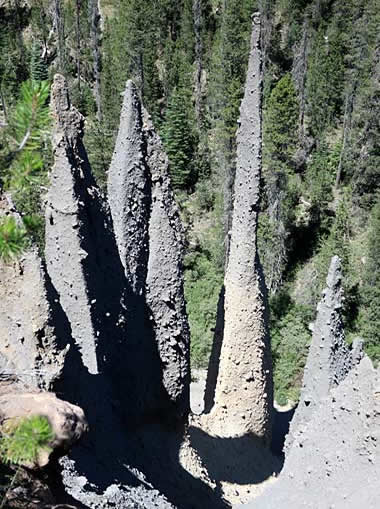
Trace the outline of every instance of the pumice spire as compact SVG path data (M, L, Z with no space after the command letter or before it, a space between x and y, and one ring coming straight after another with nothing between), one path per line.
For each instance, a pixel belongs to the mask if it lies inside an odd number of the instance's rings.
M262 270L257 251L257 229L261 167L261 147L262 143L261 122L261 94L262 84L260 38L261 29L259 16L254 14L252 24L251 47L244 96L240 110L239 128L237 134L237 159L230 250L224 285L225 289L223 342L220 355L219 370L215 388L214 405L210 414L210 428L216 434L222 436L234 436L250 433L269 442L271 427L271 416L273 400L272 371L267 315L266 293Z

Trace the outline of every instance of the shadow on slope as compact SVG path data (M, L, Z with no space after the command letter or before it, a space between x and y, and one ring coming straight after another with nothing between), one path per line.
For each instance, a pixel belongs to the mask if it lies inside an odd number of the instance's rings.
M202 481L189 474L180 464L179 457L185 434L185 425L179 422L170 422L169 417L172 413L169 408L160 408L150 414L143 414L143 403L150 399L146 394L138 392L149 389L144 378L147 374L151 382L153 375L156 386L155 395L163 392L161 365L154 335L146 335L147 327L139 330L138 323L144 313L136 300L129 310L134 312L133 332L139 335L132 334L132 343L125 341L108 358L111 362L103 364L104 372L94 375L85 368L77 345L72 338L70 324L59 302L59 297L51 281L47 276L48 293L53 309L55 323L59 325L61 343L70 345L62 375L54 387L59 396L84 408L90 428L88 435L73 450L63 464L64 483L69 494L65 493L65 488L57 481L54 487L55 495L62 503L75 500L78 507L93 507L105 499L103 493L112 485L120 486L125 498L119 507L126 507L131 492L131 507L148 508L157 502L157 507L177 507L182 509L227 508L227 504L220 499L220 495ZM121 363L125 370L123 390L114 391ZM120 366L115 370L112 366L112 361ZM128 416L129 407L132 411L130 420ZM139 505L132 505L136 498ZM140 422L137 417L140 411ZM154 366L157 372L152 371Z
M290 423L293 417L296 410L297 406L285 411L281 411L274 409L273 423L272 436L271 449L274 454L278 456L284 456L283 449L285 442L285 438L289 431Z
M211 477L219 482L225 481L239 485L250 484L258 484L263 482L274 474L278 474L282 467L282 460L278 457L272 455L270 450L264 446L258 438L252 434L232 438L218 437L210 435L203 430L193 425L189 430L192 445L197 451L204 463Z

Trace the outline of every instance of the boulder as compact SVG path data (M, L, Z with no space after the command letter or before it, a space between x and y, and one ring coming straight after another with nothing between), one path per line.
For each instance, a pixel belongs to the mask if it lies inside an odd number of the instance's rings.
M8 384L1 386L0 395L0 422L3 429L9 424L17 423L18 420L36 415L43 416L47 418L51 426L54 436L53 440L49 445L50 450L41 450L36 461L34 466L40 468L46 466L52 453L56 456L65 454L81 437L88 429L87 422L83 410L79 407L57 398L55 394L46 392L24 392L21 390L15 390L14 384L10 386Z

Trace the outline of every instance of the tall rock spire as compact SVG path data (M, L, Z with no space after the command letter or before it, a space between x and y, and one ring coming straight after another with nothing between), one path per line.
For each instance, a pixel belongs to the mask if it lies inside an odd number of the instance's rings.
M290 430L286 440L286 451L288 452L295 438L305 427L310 420L313 413L320 403L329 393L333 388L337 387L348 374L354 365L362 359L363 355L360 344L354 344L352 351L345 341L345 337L342 316L342 301L343 297L341 263L339 257L334 256L331 261L326 282L326 287L322 294L322 298L317 307L317 315L313 330L313 335L304 372L303 385L299 404L291 423Z
M185 305L183 267L182 263L184 248L184 241L183 230L178 210L171 187L169 175L169 162L160 140L146 111L144 109L144 132L147 150L146 159L149 170L151 186L151 211L149 223L149 256L146 286L147 292L146 297L148 306L152 315L154 329L163 368L163 384L171 399L176 405L182 415L187 414L189 409L190 366L190 335Z
M145 142L142 129L142 108L135 85L130 79L126 85L120 119L120 124L114 152L109 172L108 185L108 199L110 206L116 239L121 259L127 279L133 291L137 294L143 294L146 277L148 254L148 222L150 203L150 191L148 171L145 158Z
M223 436L233 436L251 433L263 439L269 439L271 428L271 416L273 400L272 370L268 330L265 286L257 250L257 229L261 167L261 97L262 81L260 39L261 28L259 15L255 13L253 17L250 56L244 95L240 110L239 128L237 134L237 163L234 194L234 202L229 259L225 277L224 334L220 357L219 370L215 388L214 405L210 415L210 427L214 433Z
M181 417L186 416L189 410L189 391L190 379L189 356L189 331L184 298L182 261L184 248L182 227L170 183L167 157L164 151L159 137L155 131L149 116L141 104L134 84L128 80L126 87L121 115L119 132L109 172L108 185L108 192L115 234L121 259L124 266L126 277L135 296L139 298L139 307L145 306L150 322L146 333L153 335L160 361L163 387L176 414Z
M107 214L103 208L101 196L93 178L85 148L82 141L84 121L83 117L70 103L66 81L62 75L56 74L51 93L51 104L54 120L53 143L54 164L50 176L50 188L47 196L46 219L46 242L45 249L47 270L64 312L70 325L73 340L81 355L83 364L90 374L96 374L103 370L103 365L109 353L110 337L117 343L120 313L121 289L124 284L120 277L121 269L111 228L108 223Z
M83 156L82 140L84 119L80 113L70 105L66 81L62 75L56 75L52 86L51 99L54 122L53 143L54 163L50 178L51 183L47 199L46 242L45 249L48 273L60 297L61 304L71 324L73 338L78 345L84 364L90 373L98 373L96 353L96 332L91 307L91 300L88 292L85 271L86 260L91 246L85 247L86 239L82 236L83 222L87 215L86 198L92 198L88 190L86 160Z

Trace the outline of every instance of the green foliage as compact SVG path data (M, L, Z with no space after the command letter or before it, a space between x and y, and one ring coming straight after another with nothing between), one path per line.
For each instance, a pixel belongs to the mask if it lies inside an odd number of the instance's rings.
M48 76L47 66L46 62L42 59L41 54L41 48L39 43L34 42L32 46L30 62L30 75L32 80L39 82L47 80Z
M366 261L361 292L362 305L358 323L358 330L365 340L365 348L370 357L378 363L380 362L380 266L379 262L380 256L380 199L373 208L370 219Z
M335 181L341 148L341 143L336 144L331 150L323 139L317 149L313 153L307 165L307 169L305 173L305 194L310 204L313 217L313 221L317 221L321 226L323 230L326 226L326 222L328 214L328 208L333 196L332 189Z
M349 202L350 198L347 192L338 205L334 222L327 237L321 239L319 249L315 261L316 271L318 275L315 287L315 303L317 303L321 292L324 287L332 256L338 255L342 262L342 270L345 275L349 275L350 252L349 245L350 231ZM345 291L349 291L348 279L346 279Z
M273 297L270 300L272 352L274 371L274 381L275 399L281 405L286 404L288 400L297 401L299 396L299 392L302 384L303 370L306 360L311 334L308 327L313 315L313 310L307 307L296 304L290 297L285 289Z
M325 26L321 25L314 43L314 47L309 60L309 71L307 75L307 103L308 113L310 117L310 127L314 135L320 135L325 128L334 124L341 113L342 105L342 95L344 80L344 68L343 61L345 49L342 43L341 33L332 25L330 30L326 30Z
M10 126L9 130L14 142L16 145L15 150L19 152L24 149L31 151L40 149L42 138L47 135L50 122L49 109L47 105L50 89L48 81L39 82L35 81L27 81L21 84L20 93L20 98L10 119Z
M196 181L196 169L193 164L197 141L195 133L194 120L192 117L192 106L191 97L188 91L183 87L174 90L169 103L164 123L162 127L162 136L165 148L171 164L170 168L172 184L175 189L188 189Z
M19 256L24 250L27 244L26 235L26 230L22 226L18 225L13 217L4 217L0 219L0 259L8 263L13 258Z
M186 263L187 267L185 285L185 293L191 333L191 361L193 366L200 367L206 367L211 350L213 337L213 330L215 326L217 305L220 291L223 281L223 274L217 270L213 261L209 259L205 253L187 255Z
M289 243L289 231L294 218L294 212L299 193L297 181L294 177L294 172L292 158L294 154L298 137L296 128L298 120L298 100L291 75L287 72L274 87L267 101L264 117L265 119L263 133L263 154L265 197L265 205L266 213L261 216L259 230L259 241L261 258L263 262L268 288L271 294L276 292L281 283L288 257Z
M290 164L290 161L295 151L298 138L297 133L297 126L299 111L298 100L291 74L287 73L281 78L273 89L267 102L265 114L264 143L264 157L266 157L266 165L270 165L274 159Z
M16 192L21 192L40 182L42 170L43 170L43 162L40 153L24 150L17 159L15 163L12 165L10 173L8 177L8 187Z
M14 422L8 425L7 428L2 430L2 435L0 441L0 454L4 462L16 464L34 463L38 457L40 450L50 450L49 443L53 440L54 436L50 423L46 417L37 415Z
M372 207L376 199L376 194L380 187L380 114L380 93L378 84L380 77L380 73L371 70L369 76L364 80L357 94L353 116L353 120L351 146L346 167L347 173L352 176L353 184L353 189L356 200L362 207L368 210ZM374 60L373 65L376 65Z
M22 216L24 223L23 233L27 232L38 244L42 254L43 250L44 236L43 215L41 203L41 191L46 182L46 168L49 164L50 148L48 144L50 121L49 107L47 103L50 91L49 82L29 80L21 85L20 97L10 116L9 124L6 135L13 150L10 157L11 163L5 170L3 177L5 187L11 191L16 207Z
M27 51L21 34L28 24L28 9L26 5L19 2L3 2L0 8L0 105L6 115L8 109L12 106L18 93L20 83L28 78Z
M112 134L104 129L103 124L94 119L88 120L88 123L85 132L84 141L93 173L96 180L97 184L103 192L106 192L107 184L107 173L114 146Z
M220 220L220 197L213 196L211 183L208 189L205 182L197 185L195 193L191 198L194 207L192 211L188 211L189 217L183 217L189 224L193 219L197 223L195 227L199 234L191 240L193 246L185 258L185 296L191 332L191 363L197 367L206 367L211 350L214 333L218 300L223 281L223 264L224 250L223 235Z

